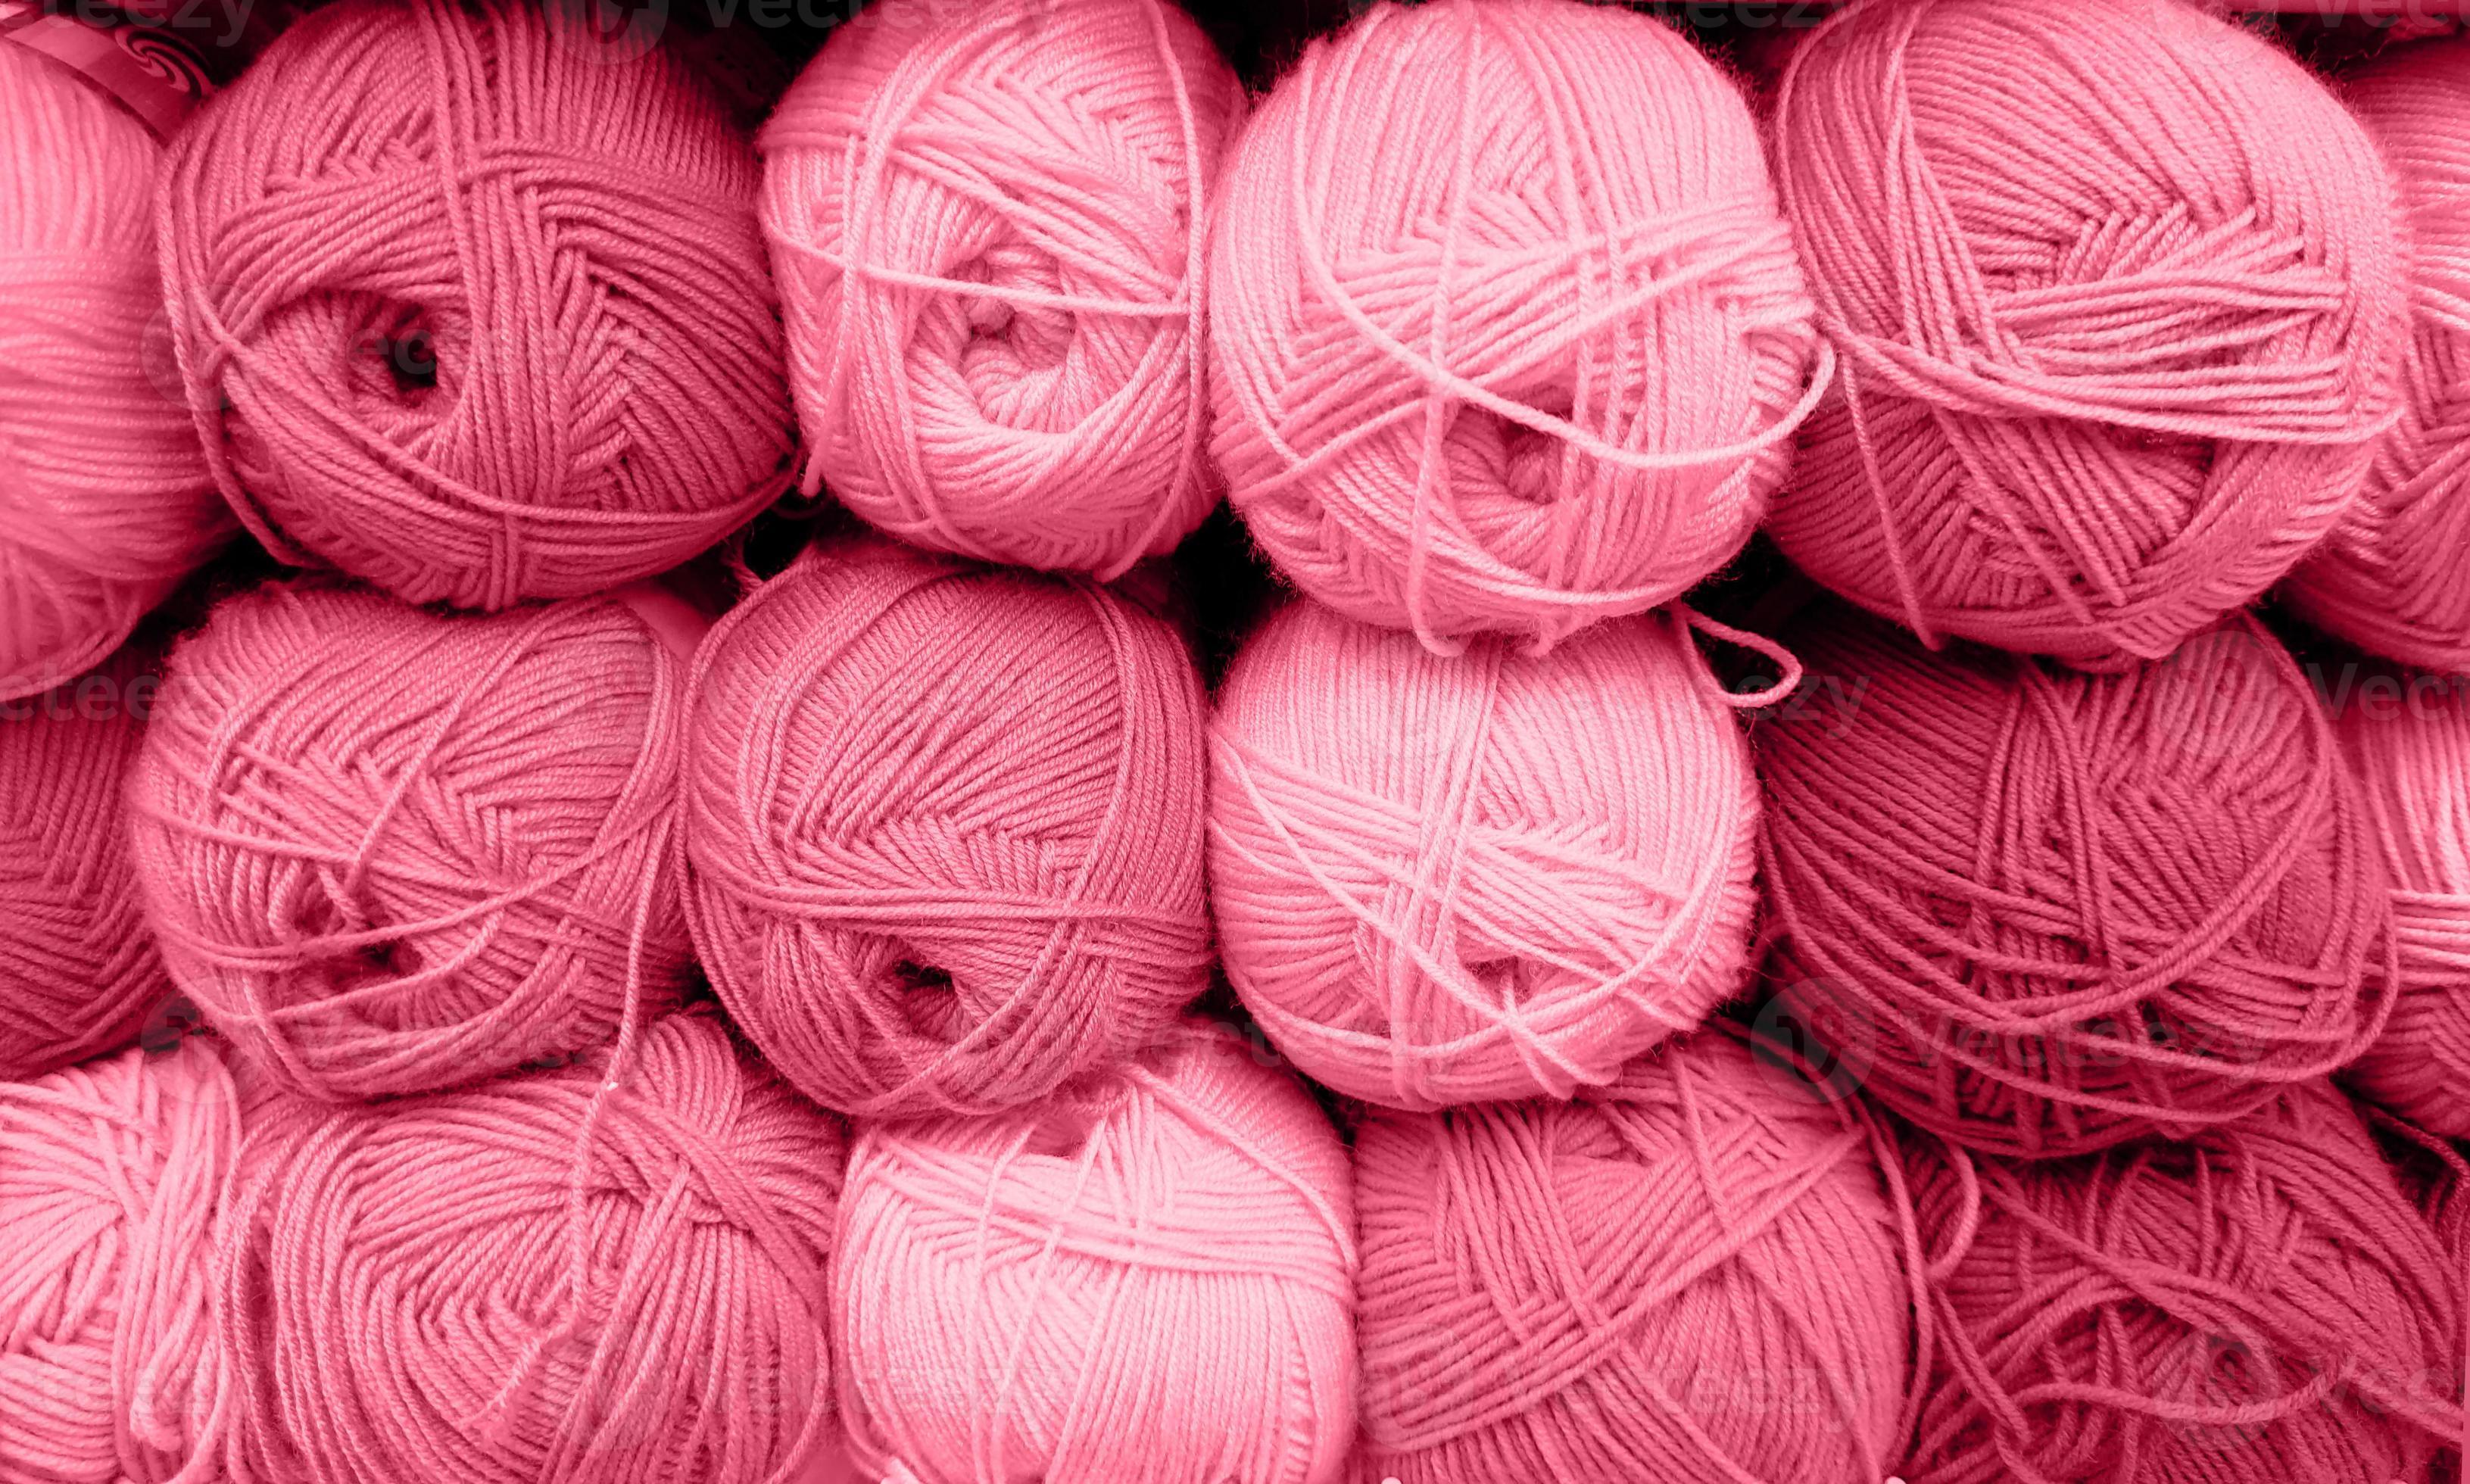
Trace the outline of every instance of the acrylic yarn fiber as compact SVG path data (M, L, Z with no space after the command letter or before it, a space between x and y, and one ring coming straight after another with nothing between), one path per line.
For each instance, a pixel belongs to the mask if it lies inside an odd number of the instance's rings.
M735 1050L716 1016L688 1012L647 1025L621 1068L598 1053L572 1065L396 1104L334 1107L281 1098L254 1116L228 1217L218 1322L242 1395L229 1449L232 1476L264 1484L399 1484L405 1481L741 1484L792 1478L829 1430L826 1275L845 1146L840 1127Z
M1556 0L1453 0L1413 8L1372 4L1334 41L1316 43L1256 112L1235 151L1211 252L1213 446L1238 511L1283 572L1312 595L1360 621L1412 629L1438 647L1478 632L1508 632L1545 647L1595 618L1638 612L1673 598L1733 557L1789 465L1791 433L1826 381L1811 305L1767 174L1758 131L1736 86L1670 26L1618 8Z
M1986 1151L2031 1158L2073 1154L2155 1133L2182 1136L2351 1061L2381 1032L2393 999L2386 881L2360 796L2312 688L2292 659L2253 619L2243 615L2161 662L2097 676L1969 646L1934 656L1893 626L1828 604L1785 636L1808 670L1802 692L1752 734L1765 802L1761 866L1781 940L1770 969L1792 1014L1886 1105L1923 1126Z
M1355 1433L1354 1240L1345 1149L1305 1091L1238 1040L1196 1025L1152 1057L1006 1115L870 1126L852 1150L833 1278L832 1335L841 1370L841 1409L863 1477L923 1484L1034 1478L1057 1484L1333 1484Z
M152 185L160 149L142 124L64 67L23 47L0 45L0 250L9 267L0 279L0 702L40 692L99 663L168 592L221 541L230 526L176 389L150 372L150 336L162 306L153 249Z
M1918 1134L1906 1144L1921 1228L1932 1242L1931 1301L1939 1315L1937 1367L1903 1476L1916 1484L2373 1484L2423 1477L2439 1444L2459 1436L2458 1291L2435 1237L2406 1201L2354 1112L2320 1082L2185 1143L2146 1143L2077 1161L2013 1168L1947 1152Z
M136 1036L150 1012L173 992L145 919L128 842L123 785L139 754L157 682L149 658L126 649L105 667L36 697L0 703L0 1079L29 1078L125 1045Z
M1801 461L1768 525L1786 554L1821 582L1933 640L1960 637L2097 666L2158 658L2271 586L2335 524L2352 501L2392 406L2389 373L2404 333L2407 301L2393 190L2372 143L2326 87L2267 41L2179 0L1874 0L1840 12L1795 52L1776 117L1778 179L1829 337L1842 354L1839 386L1804 429Z
M922 546L1000 562L1116 577L1144 556L1166 553L1196 527L1219 496L1207 460L1203 253L1219 162L1244 113L1243 88L1203 34L1172 0L885 0L835 30L765 127L763 220L787 319L793 390L806 437L806 491L823 487L875 526Z
M665 609L650 616L620 597L591 598L489 615L425 614L363 590L280 584L227 600L176 650L130 785L138 878L172 975L223 1034L288 1090L336 1101L426 1092L582 1051L614 1037L631 1007L648 1016L677 997L691 950L682 910L675 819L685 740L687 661L664 635Z
M2470 691L2462 681L2424 674L2371 676L2334 702L2335 723L2343 750L2363 786L2366 814L2388 876L2401 986L2386 1032L2350 1071L2351 1082L2367 1096L2442 1136L2470 1139Z
M786 488L790 420L781 342L755 213L759 168L726 108L663 50L632 55L594 32L574 6L499 0L352 0L302 18L182 132L168 155L159 192L163 277L189 406L223 493L253 534L284 561L333 566L411 600L497 610L522 599L586 595L681 564L753 516Z
M1363 1254L1360 1318L1365 1396L1361 1478L1414 1484L1693 1484L1710 1479L1880 1484L1900 1456L1914 1348L1910 1218L1898 1217L1869 1128L1721 1031L1669 1042L1574 1101L1489 1104L1428 1114L1376 1113L1359 1132L1355 1155Z
M227 1070L208 1044L192 1037L160 1054L136 1050L25 1082L0 1082L0 1480L15 1484L202 1484L221 1478L213 1447L223 1410L224 1373L209 1314L218 1199L239 1150L242 1105Z
M817 548L722 619L698 656L686 805L689 914L706 970L735 1020L794 1084L828 1108L878 1117L990 1112L1030 1101L1148 1044L1206 986L1211 959L1203 883L1205 809L1202 697L1190 657L1170 628L1091 583L971 567L870 539Z
M2393 51L2345 82L2344 96L2383 150L2398 186L2411 243L2412 319L2401 373L2401 420L2379 445L2361 499L2349 517L2294 574L2285 591L2294 607L2317 624L2379 654L2454 673L2470 667L2470 37L2456 37Z
M1272 1041L1309 1076L1346 1095L1406 1109L1550 1094L1610 1081L1628 1058L1698 1022L1743 985L1750 967L1758 800L1746 745L1681 616L1635 617L1598 624L1538 658L1497 638L1478 639L1457 659L1432 656L1410 635L1360 625L1307 600L1279 612L1242 649L1223 689L1212 730L1211 895L1228 977Z

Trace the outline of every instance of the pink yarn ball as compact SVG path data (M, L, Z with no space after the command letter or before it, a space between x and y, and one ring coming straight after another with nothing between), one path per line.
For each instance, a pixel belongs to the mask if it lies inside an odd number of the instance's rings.
M150 332L162 305L153 253L151 188L160 148L143 125L72 70L29 47L0 46L0 252L9 264L0 280L0 702L38 693L98 664L225 536L230 525L176 392L149 377Z
M1838 386L1806 427L1797 478L1777 499L1769 529L1789 557L1828 587L1936 640L1953 636L2105 668L2162 657L2286 573L2350 506L2391 406L2389 377L2408 306L2393 190L2367 135L2317 79L2265 40L2178 0L1886 0L1849 7L1799 49L1782 88L1776 124L1779 180L1841 369Z
M817 549L722 620L698 657L687 806L690 916L707 971L735 1019L800 1090L829 1107L877 1117L991 1112L1028 1101L1148 1045L1206 985L1211 958L1202 882L1205 812L1201 690L1186 649L1167 626L1092 584L970 567L868 541Z
M1674 1041L1569 1104L1534 1101L1372 1117L1357 1137L1365 1441L1358 1479L1416 1484L1695 1484L1715 1479L1880 1484L1899 1457L1913 1340L1904 1238L1866 1128L1720 1032Z
M0 1478L18 1484L202 1484L221 1478L212 1446L223 1411L225 1376L209 1314L218 1199L240 1148L241 1103L228 1072L207 1044L191 1038L161 1055L136 1051L22 1083L0 1082Z
M2363 790L2368 818L2391 884L2393 934L2402 987L2383 1035L2350 1072L2356 1085L2373 1099L2441 1135L2470 1139L2470 696L2463 681L2428 675L2371 676L2336 705L2336 727Z
M1272 1041L1307 1074L1348 1096L1406 1108L1572 1092L1612 1080L1624 1061L1704 1017L1740 987L1748 972L1758 799L1745 744L1682 619L1672 615L1599 624L1538 658L1488 638L1455 659L1432 656L1408 634L1366 628L1306 601L1278 613L1242 650L1223 689L1213 729L1212 894L1228 977Z
M500 610L522 599L586 595L683 563L754 516L786 488L790 418L779 326L754 211L759 168L726 107L664 50L635 56L600 36L578 7L510 0L353 0L304 16L181 133L160 182L161 266L188 403L223 493L251 532L283 561L336 567L412 601Z
M1170 0L885 0L835 30L765 128L763 218L788 324L793 387L807 444L806 491L823 487L880 529L929 548L1036 568L1120 575L1144 556L1167 552L1199 524L1218 496L1206 463L1202 253L1220 157L1244 114L1243 88L1198 27Z
M793 1479L828 1435L826 1276L844 1150L841 1128L735 1051L716 1017L687 1013L651 1024L622 1068L596 1055L574 1065L398 1104L337 1108L279 1098L255 1114L227 1218L217 1323L242 1393L229 1447L231 1476L263 1484L748 1484Z
M2404 1197L2354 1112L2319 1081L2235 1122L2176 1141L2126 1147L2095 1158L2012 1168L1949 1154L1916 1135L1906 1154L1922 1234L1931 1246L1930 1293L1942 1339L1915 1446L1901 1472L1910 1484L2377 1484L2424 1479L2439 1445L2460 1435L2460 1292L2436 1238Z
M924 1484L1032 1479L1062 1484L1326 1484L1337 1479L1355 1431L1354 1236L1345 1151L1319 1109L1290 1078L1263 1066L1234 1040L1198 1028L1151 1058L1010 1114L874 1126L860 1134L851 1157L833 1277L832 1335L842 1367L841 1406L864 1477Z
M214 1024L287 1090L332 1101L416 1093L487 1078L540 1058L571 1055L612 1038L630 1009L654 1014L681 990L691 951L681 904L675 813L684 745L686 658L661 631L671 622L612 596L479 616L426 614L367 591L305 584L271 587L226 601L176 652L130 787L137 874L173 976Z
M125 652L105 668L38 697L0 703L0 1079L32 1078L125 1045L137 1035L149 1012L173 993L142 912L123 807L123 785L142 745L157 682L144 658Z
M1758 130L1737 88L1671 27L1618 8L1556 0L1463 0L1410 8L1373 4L1336 40L1316 43L1257 111L1236 150L1211 251L1210 343L1216 452L1237 509L1282 571L1311 595L1356 619L1412 630L1435 645L1481 632L1507 632L1545 647L1596 618L1639 612L1675 597L1734 556L1790 462L1790 435L1825 377L1802 275L1770 187Z
M2295 609L2317 624L2375 652L2444 671L2470 671L2470 36L2395 50L2347 82L2344 94L2391 166L2400 194L2412 250L2412 315L2401 373L2402 419L2378 446L2362 499L2348 519L2295 573L2285 591Z

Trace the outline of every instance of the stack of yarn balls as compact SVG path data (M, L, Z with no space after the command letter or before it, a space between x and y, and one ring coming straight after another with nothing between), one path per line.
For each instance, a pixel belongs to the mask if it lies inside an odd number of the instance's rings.
M293 17L190 112L113 91L174 75L178 29L0 14L0 1482L1041 1484L2238 1484L2457 1479L2470 1423L2470 55L2464 27L2316 27L2306 55L2206 0L1853 0L1758 45L1600 0L1371 0L1322 37L1170 0L883 0L830 27L758 128L716 66L755 31L529 0L341 0Z

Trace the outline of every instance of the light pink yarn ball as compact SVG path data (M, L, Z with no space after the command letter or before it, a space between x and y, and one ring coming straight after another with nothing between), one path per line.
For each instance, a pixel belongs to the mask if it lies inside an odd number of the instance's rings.
M176 388L148 356L163 347L150 336L163 305L155 269L151 188L160 149L144 126L68 67L24 46L0 46L0 701L35 694L98 664L168 592L221 542L230 527Z
M35 697L0 703L0 1078L28 1078L124 1046L136 1036L150 1011L172 996L171 985L143 915L128 838L123 785L140 752L158 682L150 657L125 650L105 667Z
M1539 658L1487 638L1457 659L1431 656L1409 635L1361 626L1308 601L1278 613L1242 650L1223 690L1212 732L1212 890L1223 955L1232 983L1276 1046L1313 1078L1346 1095L1405 1108L1549 1095L1610 1081L1625 1060L1700 1021L1744 982L1756 896L1752 882L1759 806L1745 742L1679 618L1642 617L1596 626Z
M681 904L675 813L684 747L687 660L664 602L595 597L488 615L429 614L364 591L304 584L269 587L227 601L176 651L130 786L138 879L172 974L214 1024L287 1090L333 1101L416 1093L488 1078L539 1058L570 1055L614 1037L630 1006L648 1016L677 998L691 952Z
M2342 525L2297 569L2284 591L2295 609L2317 624L2378 654L2449 672L2470 671L2470 36L2396 50L2347 82L2344 96L2381 147L2397 181L2411 243L2412 321L2401 375L2402 419L2378 446L2362 499Z
M1363 1249L1361 1317L1365 1396L1360 1484L1703 1484L1716 1480L1807 1484L1882 1484L1900 1456L1914 1346L1906 1240L1870 1133L1809 1085L1713 1031L1672 1042L1571 1103L1529 1102L1373 1117L1358 1134L1355 1168Z
M192 1038L160 1055L136 1050L24 1083L0 1082L0 1479L12 1484L204 1484L221 1477L212 1445L224 1410L224 1373L209 1312L218 1200L240 1148L242 1104L221 1060L207 1043Z
M1354 1240L1346 1152L1321 1112L1294 1080L1257 1062L1239 1040L1195 1026L1172 1047L1136 1065L1000 1117L878 1125L861 1134L851 1156L833 1276L832 1333L841 1369L841 1407L864 1478L925 1484L1037 1479L1045 1484L1317 1484L1337 1480L1355 1430Z
M2391 377L2408 303L2394 192L2371 140L2321 81L2265 39L2180 0L1883 0L1848 7L1795 51L1775 117L1779 181L1840 367L1837 387L1806 426L1796 477L1778 497L1768 528L1791 560L1829 588L1935 642L1955 637L2104 669L2162 658L2283 576L2349 509L2392 407Z
M764 129L763 220L787 319L793 387L808 448L806 477L881 529L929 548L1041 568L1118 575L1144 556L1166 552L1197 526L1218 496L1206 460L1203 313L1205 222L1222 152L1243 116L1244 91L1205 36L1173 0L884 0L837 29Z
M699 655L686 801L690 918L706 969L734 1017L790 1080L825 1106L870 1117L996 1113L1139 1052L1206 988L1212 961L1203 881L1206 809L1202 692L1189 654L1170 627L1095 584L967 565L871 539L819 547L724 618Z
M228 1449L230 1478L260 1484L776 1484L796 1478L827 1440L831 1377L826 1343L827 1270L845 1147L841 1127L738 1052L715 1015L687 1012L648 1026L622 1066L595 1054L568 1066L391 1105L335 1107L281 1097L256 1105L225 1221L216 1321L240 1393Z
M1545 646L1596 618L1641 611L1673 598L1730 559L1751 533L1790 459L1790 434L1815 394L1816 334L1798 262L1773 197L1759 134L1738 89L1671 27L1619 8L1555 0L1459 0L1412 8L1374 4L1335 40L1315 44L1263 104L1237 147L1212 245L1211 335L1216 453L1237 509L1283 572L1311 595L1359 620L1414 630L1437 646L1479 632L1508 632Z
M523 600L586 595L683 564L755 516L787 488L791 420L780 327L756 217L759 166L727 106L670 51L603 35L594 7L557 0L349 0L304 14L174 141L160 180L160 262L187 403L221 490L251 533L285 562L334 567L411 601L497 610Z
M2384 1033L2349 1072L2360 1091L2430 1129L2452 1138L2470 1138L2470 691L2459 678L2411 674L2372 676L2341 698L2334 725L2361 783L2371 825L2391 882L2393 936L2401 972L2401 990Z

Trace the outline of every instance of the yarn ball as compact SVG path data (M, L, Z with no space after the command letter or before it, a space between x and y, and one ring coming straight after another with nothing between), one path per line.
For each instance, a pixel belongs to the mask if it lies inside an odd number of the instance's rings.
M2459 1296L2440 1247L2345 1102L2319 1083L2183 1143L2151 1143L2075 1161L2017 1167L1980 1163L1910 1140L1908 1162L1921 1228L1934 1247L1930 1285L1941 1340L1914 1449L1900 1472L1913 1484L2377 1484L2422 1479L2446 1432L2459 1436Z
M1478 0L1412 8L1374 3L1334 40L1316 42L1257 110L1233 154L1211 253L1210 345L1215 452L1239 513L1286 577L1351 618L1412 630L1439 647L1479 632L1508 632L1544 648L1592 620L1661 605L1721 566L1742 546L1791 460L1790 436L1826 379L1807 290L1770 185L1759 131L1737 87L1671 26L1619 8L1558 0Z
M424 614L364 591L309 585L271 586L226 601L176 650L130 785L137 877L173 977L216 1026L288 1091L342 1101L430 1091L585 1050L614 1036L631 1006L648 1015L676 999L691 954L681 903L674 807L684 754L687 662L650 619L622 598L592 598L490 615Z
M1029 1101L1147 1045L1205 987L1212 960L1202 883L1205 798L1201 691L1188 653L1168 626L1088 582L974 568L868 540L816 549L725 617L698 656L686 800L689 916L706 970L733 1015L790 1080L825 1106L877 1117L991 1112Z
M1573 1101L1489 1104L1428 1114L1376 1113L1359 1132L1355 1155L1363 1253L1360 1321L1366 1394L1362 1478L1413 1484L1694 1484L1713 1478L1880 1484L1897 1461L1912 1355L1912 1279L1873 1142L1866 1129L1736 1041L1713 1031L1670 1043Z
M223 1372L209 1315L217 1200L240 1147L241 1104L227 1070L206 1044L192 1038L160 1055L135 1050L34 1080L0 1083L0 1479L14 1484L160 1484L219 1479L211 1446L222 1408Z
M1223 689L1212 731L1211 894L1229 980L1274 1044L1308 1075L1345 1095L1408 1109L1550 1095L1611 1081L1627 1059L1697 1023L1743 985L1750 965L1758 799L1746 745L1681 618L1642 616L1596 625L1538 658L1485 638L1457 659L1432 656L1410 635L1363 626L1305 601L1281 610L1242 649Z
M781 340L755 211L760 171L726 106L664 50L622 58L577 7L505 0L350 0L303 17L183 131L169 151L160 186L161 267L188 405L221 489L251 533L287 563L333 566L414 602L497 610L525 599L586 595L681 564L750 519L786 488L790 420Z
M841 1367L841 1409L863 1478L928 1484L1031 1478L1060 1484L1331 1484L1355 1435L1354 1241L1346 1152L1304 1089L1232 1039L1197 1028L1151 1058L1009 1114L872 1126L858 1137L851 1157L833 1277L832 1337Z
M274 1484L401 1484L405 1481L735 1484L792 1479L828 1433L826 1273L845 1147L840 1127L735 1050L716 1017L685 1013L649 1025L622 1067L596 1054L573 1065L397 1104L335 1107L280 1098L252 1125L232 1199L218 1311L227 1356L244 1391L229 1448L233 1475Z
M2411 243L2411 320L2400 375L2401 419L2377 446L2361 499L2347 519L2294 574L2285 591L2295 609L2321 627L2379 654L2452 673L2470 666L2470 36L2395 50L2345 81L2344 96L2383 150L2396 178Z
M2369 823L2389 880L2400 990L2384 1034L2349 1072L2354 1085L2378 1101L2441 1135L2470 1139L2470 681L2423 674L2369 676L2334 705L2337 733L2361 784Z
M1784 639L1808 668L1802 690L1753 734L1765 802L1761 863L1781 939L1771 968L1786 1009L1884 1104L1919 1125L1988 1152L2031 1158L2077 1154L2155 1132L2177 1137L2253 1109L2293 1082L2325 1075L2362 1053L2382 1030L2393 997L2383 939L2390 914L2364 801L2306 679L2274 638L2244 615L2165 661L2097 676L1969 646L1935 656L1890 625L1830 607L1814 613Z
M127 1045L173 990L144 917L128 836L122 787L139 754L159 681L143 657L125 651L104 668L35 698L0 703L0 1079L29 1078Z
M149 336L162 304L153 251L152 183L161 150L146 127L69 68L32 48L0 46L0 251L10 266L0 284L0 702L35 694L96 665L223 539L230 525L176 390L150 377Z
M2275 582L2336 524L2354 499L2392 404L2388 375L2406 327L2407 296L2393 188L2366 133L2324 85L2269 41L2179 0L1885 0L1842 11L1794 54L1776 115L1778 178L1841 370L1837 388L1806 426L1796 480L1777 499L1768 528L1789 557L1824 584L1933 640L1954 636L2106 668L2162 657Z
M1167 552L1199 524L1219 495L1207 463L1202 256L1220 160L1246 106L1241 83L1175 0L884 0L837 29L781 103L760 139L765 170L761 213L787 319L793 390L808 451L805 478L880 528L922 546L1000 562L1116 577L1144 556Z

